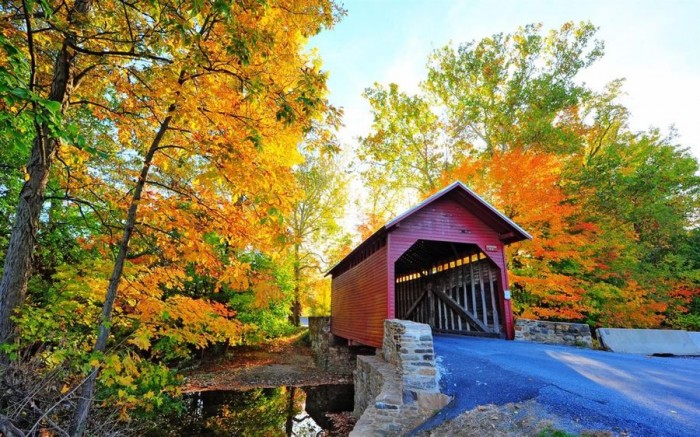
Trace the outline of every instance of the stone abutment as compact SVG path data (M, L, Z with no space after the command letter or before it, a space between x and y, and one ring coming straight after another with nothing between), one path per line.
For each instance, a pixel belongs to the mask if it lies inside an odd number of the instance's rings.
M354 374L355 394L355 405L354 414L359 418L350 436L391 436L404 434L425 421L448 403L451 398L439 392L438 379L439 375L435 363L432 334L430 326L410 321L392 319L384 321L384 334L383 347L373 356L358 356Z

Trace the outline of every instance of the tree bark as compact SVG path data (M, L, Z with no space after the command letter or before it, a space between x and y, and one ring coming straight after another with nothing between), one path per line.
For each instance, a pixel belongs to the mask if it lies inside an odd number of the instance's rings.
M34 139L30 160L27 169L29 176L21 191L9 243L4 262L3 273L0 283L0 343L10 342L14 334L14 324L11 318L14 312L24 301L28 282L31 271L32 257L38 225L38 221L42 206L52 160L55 155L56 145L55 141L46 137L43 132ZM46 143L46 147L41 146Z
M32 258L39 220L52 163L59 145L58 141L50 136L48 125L37 126L37 134L33 142L29 161L26 168L29 177L21 191L9 243L4 262L2 277L0 281L0 343L11 342L15 329L11 317L16 309L23 304L31 271ZM73 85L73 67L75 63L75 53L68 47L75 35L67 34L61 50L56 57L53 76L48 99L61 103L61 114L67 109ZM77 0L69 16L69 24L74 23L77 14L86 14L90 9L93 0ZM2 361L7 358L1 355Z
M295 326L300 326L301 302L301 292L300 288L301 270L299 256L299 245L297 242L294 247L294 287L290 321Z
M296 392L296 387L289 387L288 390L287 406L285 426L285 435L288 437L294 436L293 429L295 414L294 404L294 400Z
M169 107L169 114L163 121L145 157L139 178L134 189L122 235L116 260L108 285L98 330L98 336L94 348L94 352L105 352L110 332L112 314L117 295L118 287L121 280L124 266L127 257L130 240L135 226L138 207L142 192L147 180L153 158L170 124L175 106L174 104ZM74 437L80 437L84 433L88 415L91 407L99 368L93 367L91 372L82 389L69 431L70 435Z

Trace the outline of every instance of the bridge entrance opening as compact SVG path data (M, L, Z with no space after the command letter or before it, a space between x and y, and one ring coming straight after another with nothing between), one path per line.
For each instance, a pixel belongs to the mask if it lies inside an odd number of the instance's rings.
M503 331L503 322L502 306L499 300L499 268L474 244L453 243L427 240L418 240L395 262L395 313L397 318L429 324L435 333L442 333L499 337Z

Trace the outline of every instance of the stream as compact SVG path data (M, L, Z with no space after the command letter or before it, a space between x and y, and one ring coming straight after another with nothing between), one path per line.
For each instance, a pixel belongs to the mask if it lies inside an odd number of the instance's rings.
M159 429L149 434L155 436L326 436L335 431L333 423L325 414L353 411L354 391L352 385L321 385L319 386L263 388L240 391L209 391L186 394L184 401L184 409L181 414L169 417Z

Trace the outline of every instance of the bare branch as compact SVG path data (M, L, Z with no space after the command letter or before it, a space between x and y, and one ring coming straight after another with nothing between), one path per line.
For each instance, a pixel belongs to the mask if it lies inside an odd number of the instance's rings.
M73 83L74 87L77 87L85 76L91 71L99 65L100 64L94 64L84 69L78 73L74 76Z
M31 21L31 17L28 6L26 0L22 0L22 4L24 11L25 24L27 28L27 37L28 49L30 57L30 69L29 88L30 92L34 90L34 85L36 70L36 63L34 46L33 33Z
M142 118L139 114L129 111L117 111L104 105L99 103L86 100L79 100L77 101L71 101L70 104L71 106L76 105L89 105L98 107L106 110L114 114L119 115L129 115L137 117Z
M33 435L37 427L45 417L47 417L55 408L61 404L67 399L79 388L99 370L99 368L95 368L91 373L72 389L61 398L57 402L44 412L42 416L37 420L33 427L29 430L28 435ZM64 434L69 435L68 432Z
M69 47L80 53L95 56L120 56L138 59L148 59L169 64L172 64L172 60L167 58L146 53L135 52L134 50L126 51L111 50L97 51L81 47L69 40L65 41Z
M4 415L0 415L0 433L8 437L24 437L25 435L21 430L14 426L10 420Z

